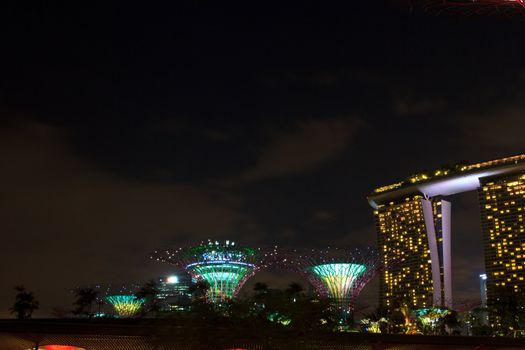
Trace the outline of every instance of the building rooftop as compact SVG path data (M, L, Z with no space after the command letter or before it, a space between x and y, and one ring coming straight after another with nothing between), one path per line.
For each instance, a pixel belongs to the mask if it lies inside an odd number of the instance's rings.
M525 154L521 154L513 156L476 163L475 164L461 163L455 165L451 167L443 167L432 172L427 172L414 174L405 180L392 184L376 188L368 197L368 201L372 207L377 208L383 204L397 200L401 197L418 193L428 197L432 197L442 195L450 195L469 191L477 189L480 185L479 179L485 177L505 174L517 172L521 170L525 170Z

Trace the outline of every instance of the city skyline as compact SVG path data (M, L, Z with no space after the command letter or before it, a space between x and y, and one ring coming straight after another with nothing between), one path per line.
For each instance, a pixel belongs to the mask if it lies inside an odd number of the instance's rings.
M510 33L520 33L523 21L493 18L463 19L433 15L395 2L371 2L330 5L315 4L268 6L222 4L202 5L186 2L153 6L81 4L47 5L2 4L4 56L0 57L2 77L0 88L0 230L4 239L0 247L1 265L7 267L0 291L0 317L8 317L14 286L23 283L42 303L35 317L50 316L54 307L71 305L69 289L84 284L141 282L171 273L169 267L147 261L148 254L157 247L176 247L210 238L221 240L228 238L255 246L276 245L294 247L359 246L376 245L374 217L366 198L373 189L416 173L468 159L471 163L523 153L525 70L523 48ZM453 204L452 227L452 292L456 300L479 298L479 275L485 271L477 193L468 192L446 198ZM274 289L300 277L264 271L248 281L246 291L257 281L268 282ZM378 279L364 289L359 302L372 307L377 304Z

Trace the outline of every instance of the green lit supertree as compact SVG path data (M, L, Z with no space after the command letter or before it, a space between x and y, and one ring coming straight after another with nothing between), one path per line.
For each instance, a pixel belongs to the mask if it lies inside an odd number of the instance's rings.
M92 308L94 317L106 317L129 318L138 316L145 302L145 298L136 298L135 293L141 287L137 284L97 284L78 287L72 291L74 292L79 290L90 291L97 297L93 300L95 305L90 305L90 308Z
M278 262L281 268L298 273L311 283L319 296L330 300L334 312L340 316L339 323L346 323L351 316L353 311L355 300L361 291L366 285L382 268L381 258L377 251L371 248L361 249L347 249L329 248L324 250L318 250L314 249L301 251L295 250L281 252Z
M151 258L155 260L172 264L183 268L187 270L193 278L207 282L209 288L206 292L206 298L208 302L215 303L221 303L230 300L235 297L246 281L269 262L272 254L264 252L260 249L256 249L245 246L239 246L235 242L227 240L223 242L209 240L208 242L203 242L199 245L175 250L156 251L152 254Z
M122 318L129 318L137 316L140 312L142 307L145 302L145 298L138 298L133 295L109 295L105 297L106 300L114 309L117 317Z

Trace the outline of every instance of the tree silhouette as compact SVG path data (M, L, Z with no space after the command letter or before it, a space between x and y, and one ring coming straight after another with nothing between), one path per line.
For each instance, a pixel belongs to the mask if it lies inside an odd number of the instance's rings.
M146 283L135 293L135 297L139 299L146 299L143 308L143 316L150 312L155 313L160 310L160 306L157 297L159 293L159 286L156 280L151 280Z
M39 302L35 298L32 292L28 292L23 285L19 285L14 288L17 293L15 297L15 302L10 309L11 314L16 314L17 319L27 319L31 318L33 311L39 308Z
M253 289L256 294L264 294L268 293L268 286L266 283L260 282L258 282L254 285Z
M207 292L210 287L209 283L203 280L199 280L194 284L190 286L189 291L192 296L193 301L197 300L200 301L205 301Z
M289 286L285 291L286 295L290 297L291 300L296 301L303 298L304 297L303 288L300 284L296 282L292 282Z
M270 292L267 284L262 282L256 282L253 288L254 294L254 300L257 302L263 302L265 298Z
M91 288L78 288L74 290L75 297L77 298L74 303L75 309L72 311L74 315L81 316L93 317L92 307L93 309L93 303L97 301L98 291Z

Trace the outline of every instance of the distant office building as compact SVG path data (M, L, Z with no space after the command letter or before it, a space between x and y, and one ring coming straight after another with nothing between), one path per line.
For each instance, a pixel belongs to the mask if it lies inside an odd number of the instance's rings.
M483 308L487 307L487 276L486 274L482 274L478 277L480 277L480 288L481 306Z
M484 325L488 325L489 323L489 314L487 310L487 276L486 274L482 274L478 277L480 277L480 286L481 306L482 310L478 313L479 321Z
M399 182L375 189L368 199L374 210L377 228L379 246L384 255L384 261L387 265L381 280L380 293L381 306L394 307L396 301L409 301L412 306L424 307L431 303L440 306L452 306L450 238L451 234L451 204L441 198L454 194L478 190L484 241L486 275L486 305L490 308L502 293L514 292L525 293L525 225L523 219L525 208L525 154L514 156L472 164L461 163L451 167L442 168L430 173L419 173Z
M186 306L189 302L191 298L190 287L193 283L191 277L186 274L181 273L176 275L174 274L163 278L159 278L159 282L157 298L161 304L161 308L165 310L169 310Z
M433 305L448 306L451 299L450 260L450 203L442 200L429 200L417 195L398 203L393 202L379 206L375 212L379 247L383 254L387 267L382 274L380 282L380 305L387 308L395 307L398 303L405 303L413 307L425 307Z

